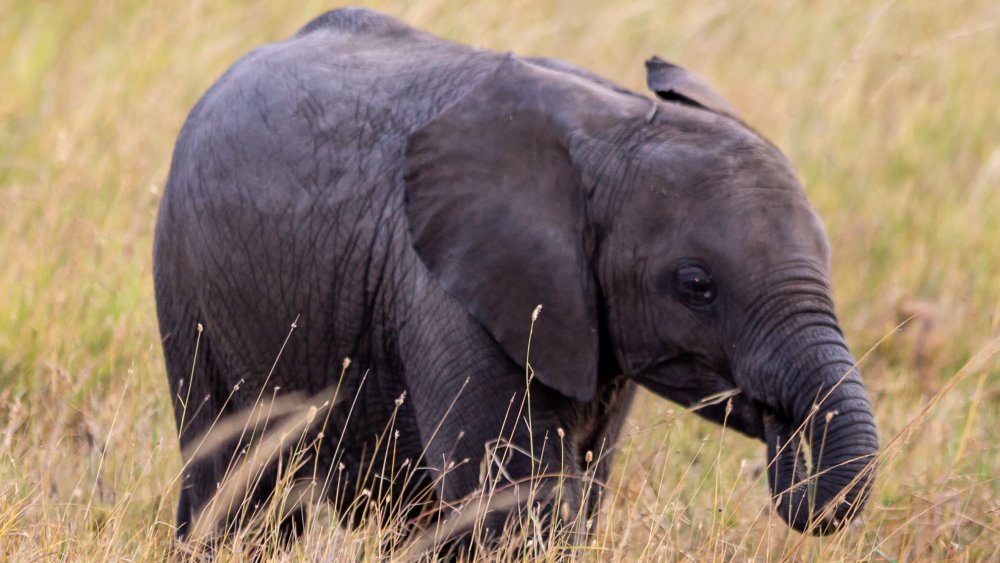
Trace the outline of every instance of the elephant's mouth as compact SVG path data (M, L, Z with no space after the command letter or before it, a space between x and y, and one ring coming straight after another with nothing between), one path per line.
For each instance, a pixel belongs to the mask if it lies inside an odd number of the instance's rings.
M635 373L634 379L642 385L660 396L689 408L698 415L714 422L736 430L750 437L765 440L765 416L771 411L751 399L737 387L725 367L712 365L694 356L684 356L652 362Z

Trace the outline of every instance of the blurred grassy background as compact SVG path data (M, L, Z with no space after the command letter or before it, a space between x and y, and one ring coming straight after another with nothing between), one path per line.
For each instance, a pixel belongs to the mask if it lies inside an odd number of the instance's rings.
M957 376L959 368L1000 331L1000 4L992 0L831 1L527 0L503 1L403 0L367 3L421 28L476 46L563 58L642 91L644 59L654 53L700 72L728 97L750 123L777 143L792 160L833 241L837 306L850 342L863 362L884 443L908 429L888 452L876 491L864 517L845 533L826 539L802 538L768 514L762 446L697 420L664 402L644 396L633 413L593 558L925 559L996 560L1000 555L1000 367L992 358ZM0 557L28 560L43 556L93 560L159 557L169 548L179 459L157 335L150 272L151 234L176 132L196 99L230 63L254 46L287 37L314 16L334 6L315 0L291 2L217 0L188 2L0 0L0 358ZM296 548L330 554L364 553L365 538L332 532Z

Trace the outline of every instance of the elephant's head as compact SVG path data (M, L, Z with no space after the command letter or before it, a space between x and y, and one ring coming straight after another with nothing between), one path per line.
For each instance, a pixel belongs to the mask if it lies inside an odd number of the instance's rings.
M554 71L508 57L492 75L410 138L407 151L407 211L415 248L433 275L499 343L513 360L523 365L527 352L530 311L543 305L531 342L530 363L540 382L580 401L592 400L602 372L621 371L666 398L689 406L731 388L740 391L730 400L698 409L701 415L767 442L770 484L778 512L793 528L823 534L837 529L859 509L868 493L878 444L871 407L834 313L829 282L829 248L822 228L786 160L775 147L743 124L725 100L692 74L655 58L647 63L649 85L663 101L654 101L616 89L579 71Z

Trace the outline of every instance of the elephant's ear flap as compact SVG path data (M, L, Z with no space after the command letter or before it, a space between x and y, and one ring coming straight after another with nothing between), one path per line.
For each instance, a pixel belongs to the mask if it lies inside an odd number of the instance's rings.
M405 158L406 212L414 249L445 291L461 303L519 366L529 362L537 379L569 397L584 401L593 399L596 389L598 350L596 290L584 244L584 200L577 173L551 115L561 102L539 77L540 72L509 56L493 73L452 106L409 137ZM539 304L543 307L532 329L532 313Z
M695 73L654 56L645 62L647 73L647 86L663 100L677 102L695 106L736 119L740 119L735 109L715 90L703 79Z

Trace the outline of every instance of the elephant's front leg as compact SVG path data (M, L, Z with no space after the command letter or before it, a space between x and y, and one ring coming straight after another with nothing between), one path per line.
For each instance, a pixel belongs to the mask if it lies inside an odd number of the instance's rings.
M582 424L579 436L579 459L587 477L584 481L583 495L586 505L586 519L582 522L586 535L594 534L602 501L606 495L617 443L623 426L636 393L636 385L623 376L611 378L600 387L596 399L581 410L581 418L590 424ZM581 430L589 427L589 432Z
M565 415L573 411L573 402L554 391L533 383L527 393L522 378L520 388L514 385L497 385L498 381L518 381L510 377L484 378L478 385L468 384L452 397L423 397L419 390L413 393L422 435L427 427L432 433L423 437L426 447L425 463L436 473L435 485L443 506L437 529L440 537L458 539L463 543L493 542L506 529L517 529L530 535L549 538L554 530L575 532L578 519L582 514L585 473L580 466L581 455L575 438L574 417Z

